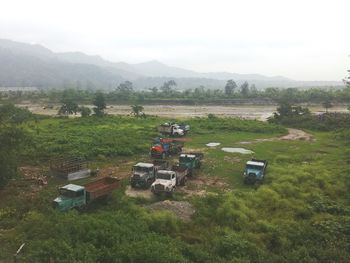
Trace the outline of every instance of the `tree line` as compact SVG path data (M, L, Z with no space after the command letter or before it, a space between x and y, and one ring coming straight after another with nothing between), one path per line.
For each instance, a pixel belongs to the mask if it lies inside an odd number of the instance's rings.
M295 88L288 88L284 89L273 87L262 90L257 89L255 85L245 82L238 86L234 80L228 80L225 86L219 89L211 89L201 86L192 89L180 90L176 89L176 83L173 79L165 82L159 87L154 87L144 90L136 90L133 86L132 82L126 81L117 85L115 89L107 91L103 91L107 102L111 103L130 104L145 104L165 100L175 100L184 104L192 104L209 102L218 103L223 100L238 100L253 101L260 100L269 103L278 102L287 100L293 103L323 103L327 101L334 103L346 103L350 102L350 92L349 81L346 79L347 86L343 88L311 88L307 89ZM37 101L45 100L51 103L56 103L61 101L63 97L70 103L72 102L85 104L93 101L96 95L96 90L82 89L75 87L62 90L58 89L53 89L33 91L20 91L4 92L0 93L0 100L20 101L24 100ZM79 108L73 109L78 112Z

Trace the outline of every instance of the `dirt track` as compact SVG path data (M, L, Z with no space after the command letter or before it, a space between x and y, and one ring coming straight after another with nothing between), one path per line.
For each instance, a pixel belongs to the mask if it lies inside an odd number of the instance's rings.
M302 130L290 128L288 128L288 134L281 137L268 138L262 139L256 139L252 141L243 141L239 143L242 144L250 144L258 142L264 142L282 140L296 140L313 141L315 140L313 136L312 135L307 133Z
M173 105L144 105L144 112L148 115L155 115L164 117L177 118L204 117L211 113L218 116L233 117L237 117L247 119L252 119L265 120L273 114L276 110L276 106L272 105L234 105L230 106L210 105L195 106ZM23 103L16 106L27 108L34 113L53 116L58 114L57 113L59 105L54 105L53 109L43 109L44 105L38 104ZM131 113L131 108L127 105L108 105L106 112L113 115L127 115ZM322 112L322 108L313 106L309 108L314 113ZM346 107L334 107L331 111L340 111L338 112L346 111ZM84 105L91 108L92 108L92 105ZM73 118L80 115L72 115Z
M288 134L284 136L280 137L280 140L301 140L310 141L314 140L313 136L312 135L305 132L301 130L297 129L288 128Z

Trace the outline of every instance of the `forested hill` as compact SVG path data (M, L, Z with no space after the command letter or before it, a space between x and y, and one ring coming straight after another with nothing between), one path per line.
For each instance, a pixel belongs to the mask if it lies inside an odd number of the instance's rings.
M222 88L228 79L233 79L239 84L247 81L258 88L275 87L286 87L333 86L342 85L341 81L296 81L280 76L269 77L258 74L242 74L222 72L201 73L185 69L168 66L157 61L152 61L136 64L130 64L123 62L116 63L105 60L98 56L90 56L80 52L76 52L56 53L40 45L34 45L16 42L4 39L0 39L0 87L22 87L63 88L72 87L96 89L113 89L122 82L128 80L133 82L135 88L140 89L152 88L158 86L171 79L176 81L177 85L176 89L182 89L195 88L201 86L214 89Z

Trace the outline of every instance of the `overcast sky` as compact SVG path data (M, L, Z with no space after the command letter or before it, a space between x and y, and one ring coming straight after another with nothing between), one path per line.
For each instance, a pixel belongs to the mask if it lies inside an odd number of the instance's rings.
M108 60L135 63L151 60L158 60L167 64L203 72L214 71L225 71L241 73L258 73L268 75L281 75L298 80L340 80L347 74L346 70L350 68L350 0L317 1L311 0L226 0L125 0L121 1L93 0L26 0L0 0L0 37L24 42L41 44L54 51L80 51L93 55L97 54Z

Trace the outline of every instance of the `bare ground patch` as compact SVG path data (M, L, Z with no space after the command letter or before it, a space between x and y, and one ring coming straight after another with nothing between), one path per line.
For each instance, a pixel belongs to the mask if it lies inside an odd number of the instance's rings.
M130 176L130 172L123 171L119 171L121 170L119 166L111 166L113 167L109 167L99 168L98 175L98 177L103 177L110 176L117 177L120 179L128 178Z
M163 211L161 210L169 211L173 213L179 218L185 221L189 221L190 220L192 215L196 212L194 208L189 202L185 201L176 201L164 200L166 201L157 202L152 204L146 207L151 211Z
M151 193L150 189L140 189L132 188L129 184L126 189L125 194L130 197L137 198L143 198L149 200L153 198L154 197L152 191Z
M296 140L313 141L314 139L314 137L312 135L305 132L301 130L297 129L288 128L288 134L279 138L281 140Z
M217 177L212 177L202 176L200 177L192 178L188 180L186 185L183 187L177 188L178 192L186 194L187 197L197 196L201 197L207 195L207 194L211 189L216 188L225 191L229 189L229 185L225 182L223 178Z
M267 142L281 140L289 140L294 141L298 140L307 141L313 141L315 140L313 136L310 134L305 132L305 131L298 129L288 128L288 134L281 137L257 139L250 141L242 141L238 143L241 144L252 144L258 142Z
M48 183L48 168L39 167L33 166L23 166L18 168L19 172L21 176L21 180L16 182L19 184L23 183L25 185L30 185L33 191L37 191L41 189L41 187L47 185Z
M242 160L240 158L236 157L234 157L224 156L224 161L232 163L238 163Z

